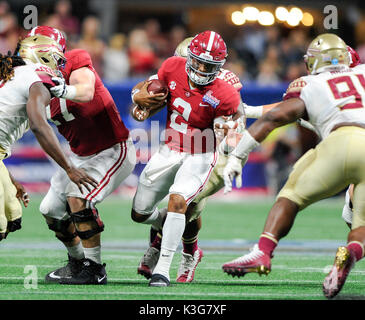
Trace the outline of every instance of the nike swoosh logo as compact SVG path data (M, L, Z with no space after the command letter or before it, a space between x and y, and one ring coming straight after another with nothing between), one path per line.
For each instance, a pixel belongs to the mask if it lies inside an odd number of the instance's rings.
M209 104L205 104L201 103L198 105L204 107L209 107Z
M54 274L54 272L53 272L49 274L49 277L55 279L61 279L61 277Z
M106 275L105 275L102 277L97 279L98 283L99 283L105 279L106 277Z

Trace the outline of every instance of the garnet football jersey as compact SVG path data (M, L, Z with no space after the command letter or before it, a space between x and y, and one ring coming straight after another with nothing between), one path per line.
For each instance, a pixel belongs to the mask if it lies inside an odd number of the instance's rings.
M210 84L196 88L192 88L189 83L187 74L185 70L186 59L181 57L174 56L165 60L158 72L158 78L166 83L169 89L169 94L167 98L167 106L168 110L166 126L165 143L172 149L180 152L197 153L211 152L215 150L215 138L213 127L215 118L223 116L229 116L236 113L240 102L240 95L234 87L221 79L216 79Z
M61 71L68 85L71 72L80 68L85 67L89 68L95 75L95 92L92 100L84 103L57 98L51 99L50 109L47 110L47 117L51 119L57 126L59 131L68 141L72 151L79 156L86 156L97 153L110 147L117 143L128 139L129 132L122 120L112 97L109 92L104 86L100 78L93 67L90 56L85 50L75 49L65 53L67 60L65 67Z

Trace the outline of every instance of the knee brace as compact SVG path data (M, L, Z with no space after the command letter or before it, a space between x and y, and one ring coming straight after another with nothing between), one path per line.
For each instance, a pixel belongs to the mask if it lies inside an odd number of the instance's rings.
M84 240L88 239L93 236L103 231L104 229L104 225L99 216L98 212L96 208L88 208L77 212L71 213L71 217L76 227L76 232L79 237ZM94 221L95 223L90 230L83 231L79 231L77 228L76 223L84 222L88 222L89 221Z
M72 222L71 218L70 218L66 220L60 220L52 219L52 223L48 223L48 228L53 231L57 233L59 233L62 235L55 235L60 241L65 242L69 242L73 240L77 235L76 233L71 233L68 229L69 226Z

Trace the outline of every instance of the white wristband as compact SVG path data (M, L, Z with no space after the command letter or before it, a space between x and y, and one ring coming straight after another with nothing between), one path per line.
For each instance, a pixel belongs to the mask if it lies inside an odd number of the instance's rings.
M245 113L247 118L258 118L262 116L263 112L263 106L251 106L245 105L244 108Z
M73 100L76 96L77 90L75 86L71 85L67 85L66 88L65 92L63 96L64 99L69 100Z
M139 89L133 89L131 93L131 99L134 104L135 104L134 98L135 94L139 92L141 90Z
M232 151L231 155L232 155L240 159L244 159L247 158L249 153L255 148L260 145L251 135L247 130L244 130L241 138L235 149Z

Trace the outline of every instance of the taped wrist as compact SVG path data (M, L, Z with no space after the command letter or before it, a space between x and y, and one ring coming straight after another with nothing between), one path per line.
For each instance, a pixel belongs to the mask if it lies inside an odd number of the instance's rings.
M262 116L263 112L263 106L251 106L245 105L244 107L244 111L247 118L258 118Z
M247 130L243 130L242 137L239 142L235 149L232 151L231 155L232 155L242 160L248 158L248 154L255 148L260 145L251 135Z
M70 218L66 220L59 220L53 219L53 221L52 222L48 224L48 228L56 233L55 235L60 241L65 242L70 242L77 236L76 232L72 233L68 230L70 225L72 222L71 218Z
M66 85L65 87L65 91L62 95L62 98L69 100L71 100L75 98L76 96L77 90L75 86L71 85Z
M88 239L104 230L104 225L99 216L98 212L96 208L88 208L77 212L71 213L71 217L73 222L75 223L76 231L77 235L82 239L84 240ZM90 230L82 231L78 230L77 225L77 223L90 222L90 221L94 221L95 222L92 226Z

